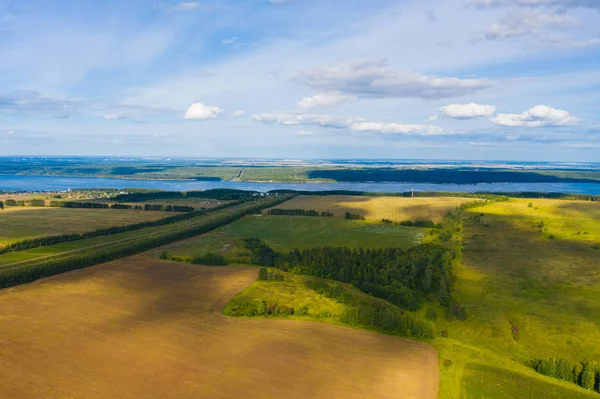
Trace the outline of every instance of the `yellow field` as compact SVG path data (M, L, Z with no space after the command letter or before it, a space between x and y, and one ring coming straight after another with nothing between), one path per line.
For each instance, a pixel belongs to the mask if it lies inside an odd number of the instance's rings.
M496 220L508 222L515 228L528 231L539 230L540 223L543 222L542 232L560 239L590 242L600 242L600 202L586 201L575 201L544 199L512 199L508 202L499 202L491 204L481 210Z
M141 255L56 276L29 284L0 291L0 348L1 352L0 397L13 399L116 398L152 399L219 398L353 399L374 398L436 399L439 379L436 350L427 344L329 324L294 320L223 317L221 310L230 299L256 279L258 269L253 267L210 267L156 260Z
M455 210L461 203L474 201L472 198L452 197L417 197L413 198L399 197L377 197L355 196L299 196L275 207L281 209L294 209L315 210L320 212L328 211L339 217L343 217L346 212L363 215L368 219L377 220L386 219L396 222L411 220L431 220L437 223L441 221L449 211Z

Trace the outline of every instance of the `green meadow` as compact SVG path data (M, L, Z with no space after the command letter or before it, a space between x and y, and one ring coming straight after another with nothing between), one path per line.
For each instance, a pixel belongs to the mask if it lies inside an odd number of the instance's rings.
M59 235L73 233L80 233L108 227L126 225L144 221L154 220L170 216L164 212L128 210L98 209L76 209L41 207L7 207L0 212L0 247L8 244L26 239L43 236Z
M167 250L175 256L192 256L198 253L209 252L225 253L238 248L242 239L255 237L263 240L276 251L287 252L296 248L301 249L326 246L377 248L394 247L408 248L421 243L429 230L367 221L350 220L328 217L281 216L259 215L248 215L241 219L204 235L170 245Z
M573 384L539 375L524 365L528 361L545 358L564 358L574 363L600 360L600 252L590 244L600 241L598 218L600 208L597 202L513 199L468 210L464 216L462 259L456 270L456 283L453 298L466 308L468 317L465 321L448 321L441 317L436 323L438 330L447 330L449 338L437 338L435 344L440 353L440 366L442 373L440 398L571 398L598 397ZM448 359L450 366L443 365Z

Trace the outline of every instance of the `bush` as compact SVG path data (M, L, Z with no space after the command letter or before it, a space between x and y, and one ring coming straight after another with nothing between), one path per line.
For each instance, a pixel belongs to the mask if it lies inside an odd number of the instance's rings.
M430 320L436 320L438 315L436 310L433 308L429 308L426 312L426 317Z

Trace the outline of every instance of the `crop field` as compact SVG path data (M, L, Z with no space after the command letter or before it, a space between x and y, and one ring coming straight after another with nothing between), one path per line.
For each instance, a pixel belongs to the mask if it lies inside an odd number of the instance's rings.
M101 236L47 246L43 246L16 252L10 252L0 255L0 273L3 268L24 267L36 263L88 254L109 248L113 249L120 246L126 246L142 240L158 237L167 233L182 231L207 222L216 220L232 212L240 211L256 206L260 202L253 202L235 206L204 215L197 216L192 218L161 226L151 227L116 234ZM161 215L174 215L169 213L160 212ZM110 213L113 210L101 210ZM143 214L147 211L137 211ZM116 213L122 210L115 210Z
M548 358L564 358L574 362L597 361L600 357L600 253L589 244L598 241L598 203L580 201L512 200L471 209L467 214L482 215L478 221L465 223L462 265L457 271L457 281L453 297L467 309L468 318L465 322L440 319L436 322L438 330L447 329L450 338L465 349L461 354L447 352L443 345L437 345L441 358L463 359L454 366L453 374L459 377L464 374L462 382L451 382L442 375L441 391L443 399L457 397L458 391L467 398L507 398L510 392L522 392L516 398L537 398L544 389L543 384L537 387L516 363L491 361L495 357L515 360L522 363L535 359ZM585 391L573 384L562 384L572 392L562 395L541 397L571 398L584 397ZM502 372L470 369L467 362L474 359L479 362L500 367ZM478 384L477 381L495 374L499 377ZM533 383L531 390L522 390L518 387ZM559 381L543 377L548 384ZM475 354L464 356L472 348ZM520 374L519 378L513 378L512 373ZM538 225L543 219L545 227Z
M336 246L373 248L396 247L407 248L421 243L427 230L418 228L391 225L366 221L345 220L336 218L319 217L249 215L233 223L227 225L207 234L173 244L165 248L177 256L191 256L201 252L214 252L225 253L237 247L242 239L255 237L263 240L275 250L285 252L296 248L302 249L325 246Z
M25 239L44 236L86 232L101 228L131 224L139 222L160 219L172 215L164 212L103 209L76 209L41 207L7 207L0 212L0 246Z
M430 345L340 326L295 320L232 318L221 315L221 309L230 299L256 279L258 269L250 267L210 267L155 260L142 254L0 291L0 332L2 352L2 372L0 376L0 397L13 399L82 397L89 398L282 398L380 398L437 399L438 364L436 351Z
M449 197L417 197L413 198L397 197L337 196L299 196L275 207L281 209L294 209L315 210L321 212L328 211L339 217L343 217L346 212L363 215L366 219L377 220L387 219L395 222L423 220L431 220L437 223L441 221L450 211L454 211L461 203L473 201L473 198Z

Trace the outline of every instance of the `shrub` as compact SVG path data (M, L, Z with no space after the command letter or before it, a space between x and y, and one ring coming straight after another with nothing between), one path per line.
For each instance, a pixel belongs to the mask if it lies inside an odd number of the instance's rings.
M437 311L433 308L429 308L426 312L426 317L431 320L436 320L437 318Z

